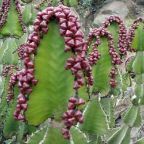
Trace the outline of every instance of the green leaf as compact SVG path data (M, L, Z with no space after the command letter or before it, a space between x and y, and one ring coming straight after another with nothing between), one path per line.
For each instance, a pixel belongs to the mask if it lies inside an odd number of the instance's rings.
M140 110L139 106L133 106L135 105L131 106L131 107L126 114L124 118L124 122L129 126L131 127L136 126L140 126L141 123Z
M38 48L37 54L34 59L35 67L35 74L37 81L38 79L38 84L34 87L32 92L30 95L28 103L28 109L26 113L26 117L28 121L29 124L37 125L41 123L48 118L51 117L55 116L56 119L61 119L62 113L66 110L67 102L70 96L72 96L73 84L73 76L72 76L70 71L65 70L64 66L65 66L66 61L69 56L69 54L64 52L64 39L60 36L59 29L59 28L55 21L53 21L49 23L49 30L47 34L41 40L40 44Z
M25 33L21 38L17 39L15 39L17 44L17 48L18 47L23 44L27 42L28 34L29 33Z
M103 109L106 114L108 122L109 122L109 126L112 127L115 125L115 121L114 110L114 99L110 98L102 98L100 102Z
M120 128L122 129L120 129L115 133L113 133L115 134L111 136L113 137L110 137L109 141L108 139L108 144L129 144L130 142L130 132L131 130L128 126L124 125Z
M16 135L19 126L19 122L16 120L14 118L13 114L16 107L16 101L17 97L14 97L16 98L9 104L9 106L7 110L6 117L4 123L4 128L3 132L5 137L7 138L11 138L15 133ZM15 95L17 96L18 92L18 90L16 87L15 89L14 92L15 90Z
M78 5L78 0L69 0L69 4L72 8L73 7Z
M71 135L73 143L76 144L87 144L88 143L87 140L86 135L83 135L85 134L81 132L78 128L74 127L73 126L70 130Z
M11 64L17 64L18 60L18 56L16 51L17 47L17 46L16 42L14 38L9 38L5 40L3 44L1 49L0 50L0 63L3 64L8 64L6 65Z
M1 97L1 96L4 90L4 80L1 76L0 79L0 99ZM1 102L0 101L0 103L1 103Z
M16 9L16 6L14 0L10 0L11 4L10 2L10 7L8 12L8 16L6 22L0 31L0 34L4 36L13 36L18 37L22 36L23 33L21 24L20 23L18 17L19 17L18 13Z
M108 27L109 28L107 28L110 33L111 33L113 38L114 38L114 43L116 51L119 53L118 44L119 38L119 34L118 30L119 32L119 27L117 23L116 22L112 22Z
M112 63L110 62L112 62L111 57L109 53L108 42L106 38L102 38L101 40L101 44L98 48L100 55L101 53L101 57L98 61L96 65L94 65L93 70L94 81L93 90L95 92L101 92L103 96L104 95L107 95L110 89L110 85L109 83L110 79L109 75L112 67Z
M36 15L36 11L34 11L34 8L32 4L28 4L26 5L25 6L23 12L23 22L27 25L32 24L33 20L34 19Z
M137 140L136 144L144 144L144 138L140 138L142 139Z
M104 112L99 101L96 99L95 101L95 99L91 101L87 104L89 105L87 106L85 111L84 112L84 123L80 125L80 129L85 132L89 134L103 135L105 132L106 134L106 132L108 128L108 124L105 113Z
M4 90L1 97L0 108L0 125L2 125L3 121L4 120L6 116L6 112L8 107L7 106L7 99L6 101L7 91L9 78L5 78L7 79L3 79L4 86Z
M45 135L48 130L48 127L45 127L41 129L32 134L31 137L30 136L27 142L29 144L35 144L39 143L43 140Z
M135 92L137 103L140 103L142 106L144 103L144 84L143 83L141 84L137 83L135 86Z
M46 137L43 144L69 144L69 141L64 139L62 133L61 134L61 129L59 128L50 127L48 130Z
M132 48L136 49L138 51L144 51L144 31L143 26L144 26L142 22L135 31L135 35L132 42Z
M136 56L132 66L133 68L134 73L136 74L140 74L144 73L144 52L142 52L138 51L136 54Z

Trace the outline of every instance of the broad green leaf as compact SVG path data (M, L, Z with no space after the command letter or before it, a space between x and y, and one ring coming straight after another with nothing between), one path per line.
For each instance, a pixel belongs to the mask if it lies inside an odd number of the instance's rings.
M129 144L130 142L130 132L131 130L128 126L124 125L120 128L122 129L120 129L115 133L113 133L115 134L111 136L113 137L110 137L109 141L108 139L108 144Z
M142 52L138 51L136 54L136 56L132 66L133 68L134 73L136 74L140 74L144 73L144 52Z
M144 51L144 31L143 27L144 25L141 23L135 31L135 33L132 43L132 48L136 49L138 51Z
M71 138L74 144L87 144L88 143L87 140L86 135L79 130L78 128L74 127L73 126L70 130L71 136L73 138Z
M132 72L133 71L132 66L135 59L135 58L136 57L132 56L128 58L125 63L126 67L126 71L128 72Z
M1 96L4 90L4 82L5 82L3 78L1 76L0 79L0 99L1 97ZM0 102L1 104L1 100Z
M135 77L135 82L138 84L143 84L144 82L144 73L140 74L137 74Z
M46 137L43 143L44 144L69 144L69 141L64 139L62 133L61 134L61 129L59 128L50 127L48 130Z
M45 135L48 130L48 127L44 127L46 128L43 128L37 131L30 136L27 142L29 144L37 144L41 142L44 138Z
M84 132L89 133L87 134L92 134L103 135L105 132L106 134L106 132L108 128L108 124L105 113L104 112L99 101L96 99L97 100L93 99L95 100L90 101L84 112L84 123L80 125L80 129Z
M108 122L109 122L109 126L112 127L113 127L115 123L114 108L114 99L110 98L102 98L100 102L103 109L106 114Z
M98 48L100 55L101 53L101 57L98 61L97 64L93 66L93 75L94 79L93 92L101 92L103 96L104 95L107 95L110 89L110 83L109 85L110 77L109 75L112 67L112 63L110 62L112 62L111 57L109 53L108 42L106 38L102 38L101 40L101 44Z
M64 40L60 35L59 30L59 26L55 23L57 22L53 21L49 23L49 30L47 34L41 40L40 44L37 51L37 54L34 59L35 67L35 74L37 81L38 79L38 84L34 87L32 92L29 97L28 105L28 109L26 113L26 117L28 121L29 124L37 125L41 123L48 118L51 117L55 116L56 119L60 119L62 115L62 114L66 109L68 98L73 95L72 91L73 87L73 76L72 76L70 71L65 70L64 66L65 66L66 61L69 56L69 54L64 52Z
M69 4L69 0L64 0L63 4L64 2L64 5L68 5Z
M8 16L6 20L6 22L0 31L0 34L4 36L13 36L18 37L22 36L23 33L21 24L20 23L18 17L19 17L18 13L16 9L16 6L14 0L10 0L11 4L10 2L10 7L8 12Z
M8 79L3 79L4 86L4 90L1 97L0 108L0 125L2 125L4 118L5 120L7 108L8 104L7 106L7 100L6 99L7 93L8 83L9 79L7 78Z
M25 33L21 38L17 39L16 38L16 42L18 47L23 44L27 42L28 34L29 33Z
M18 90L16 87L14 91L15 91L15 96L16 96L14 100L10 103L7 110L6 117L4 123L4 128L3 132L5 137L10 138L15 134L17 133L19 126L20 121L19 123L19 121L15 120L13 114L16 107L16 102L18 91Z
M73 7L78 5L78 0L69 0L69 4L72 8Z
M115 133L121 128L119 127L115 127L117 128L112 128L108 129L105 135L105 140L107 141L113 134L114 136L114 132Z
M108 27L109 28L107 28L110 33L111 33L113 38L114 38L114 43L116 51L119 53L118 45L119 37L119 27L117 23L116 22L112 22Z
M124 118L124 122L129 126L131 127L136 126L140 126L141 122L140 111L139 106L133 106L135 105L131 106L131 107L126 114Z
M142 106L144 103L144 84L143 83L141 84L137 83L135 86L135 94L137 99L137 103L140 103Z
M13 38L9 38L5 40L3 44L1 49L0 50L0 63L3 64L17 64L18 60L18 55L16 49L17 49L17 45L15 39Z
M144 138L140 138L142 139L137 140L136 144L144 144Z
M34 11L34 8L32 4L29 4L25 5L23 12L23 22L27 25L32 24L33 20L36 15L36 11Z

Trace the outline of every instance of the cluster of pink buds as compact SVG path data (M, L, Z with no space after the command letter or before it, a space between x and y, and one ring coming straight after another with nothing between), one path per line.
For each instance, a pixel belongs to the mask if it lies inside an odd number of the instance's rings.
M118 53L116 51L114 45L113 37L112 36L105 28L101 27L98 29L93 29L93 31L91 32L89 36L88 43L91 43L92 39L96 37L96 41L94 45L94 50L96 46L97 48L99 44L100 46L100 37L106 37L108 40L109 52L111 56L112 60L112 64L117 65L121 64L121 60Z
M3 67L2 76L5 77L10 76L10 80L8 86L8 90L7 99L8 103L13 97L14 96L13 91L13 85L14 85L16 81L11 80L14 78L15 80L14 75L13 73L15 73L13 72L19 69L14 65L7 65Z
M3 0L2 5L1 13L2 12L0 15L0 27L1 29L6 22L8 13L8 12L10 8L12 2L11 1L13 0ZM18 0L13 1L15 2L17 12L18 12L19 17L19 21L22 27L22 29L25 33L26 30L22 20L22 16L20 8L20 4Z
M10 5L10 0L3 0L2 3L1 11L0 16L0 27L1 29L4 24L5 24L7 17Z
M112 68L110 74L110 79L111 77L110 82L110 84L112 88L115 88L117 84L115 79L116 77L116 73L117 75L116 70L115 68Z
M65 127L65 128L62 129L62 133L65 139L70 139L70 133L69 131L71 127L75 125L79 122L79 123L83 123L84 120L83 115L81 111L76 108L79 106L85 104L85 101L83 99L79 98L71 97L69 100L68 106L68 110L63 114L63 119Z
M29 95L32 91L32 85L36 85L37 84L37 80L34 77L34 72L33 65L32 61L30 61L28 60L25 64L27 67L27 69L24 69L17 73L16 76L17 77L11 77L11 81L10 82L14 85L17 80L18 82L18 86L20 90L20 93L18 97L17 105L14 115L14 117L18 120L24 121L24 115L23 115L27 108L27 103L26 105L27 99L27 95Z
M104 27L101 27L97 29L94 29L90 32L88 40L88 45L92 45L93 48L89 55L88 60L89 58L89 62L91 65L92 66L99 60L100 56L100 53L99 55L97 48L98 50L98 47L101 43L101 39L99 38L103 37L106 37L108 41L109 53L111 55L113 67L111 72L110 75L110 83L111 87L115 87L116 85L115 77L116 77L115 65L119 65L121 64L121 60L119 55L116 51L114 45L113 37L112 36ZM93 39L97 39L96 40L94 43Z
M27 102L26 104L27 100L23 94L19 94L18 98L17 103L16 109L14 113L14 118L21 121L25 121L24 113L27 109Z
M21 7L20 9L21 6L19 0L15 0L16 9L18 13L19 24L20 23L22 27L22 29L25 33L26 32L26 28L23 22L22 18Z
M93 79L91 75L91 68L87 60L86 60L80 56L78 55L77 57L71 58L68 59L65 67L67 69L71 69L73 75L75 75L76 79L74 85L74 89L79 89L84 83L83 79L83 75L82 70L85 70L86 68L86 73L87 71L86 75L88 78L88 80L87 80L90 86L91 85L93 84Z
M126 40L127 36L127 31L123 21L120 17L116 16L111 16L108 18L107 19L103 24L103 27L106 28L112 23L114 23L118 24L119 28L119 35L118 46L120 53L120 54L125 55L127 50L127 44L128 46L127 42L127 38Z
M131 26L127 35L128 47L129 50L131 51L135 51L134 48L131 47L132 42L135 35L135 31L138 27L140 23L143 23L143 19L141 18L139 18L135 20Z

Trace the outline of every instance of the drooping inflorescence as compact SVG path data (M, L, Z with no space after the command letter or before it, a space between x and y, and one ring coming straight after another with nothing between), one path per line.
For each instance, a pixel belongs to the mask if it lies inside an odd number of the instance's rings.
M43 35L47 33L49 29L48 26L49 21L54 20L56 20L59 24L60 29L60 33L64 38L65 43L65 47L64 51L69 53L69 51L73 53L72 57L67 60L65 69L70 69L75 78L74 87L76 90L81 87L84 83L83 76L83 70L85 73L89 84L93 85L92 84L91 67L88 61L85 57L85 52L87 48L86 43L84 39L84 36L80 28L79 20L78 19L69 8L62 5L61 5L57 7L49 7L44 10L43 11L38 13L36 20L35 20L33 25L34 31L30 34L26 43L22 45L18 48L18 54L20 58L24 63L24 68L20 71L18 71L15 75L11 76L10 82L11 88L17 83L20 90L20 93L18 97L17 106L16 111L15 109L14 117L18 120L24 121L25 120L24 113L27 109L27 100L29 95L32 91L32 86L36 85L38 81L35 78L35 72L34 74L35 68L34 63L31 55L35 55L41 39L42 39Z
M118 53L116 52L113 39L112 35L103 27L101 27L97 29L94 29L90 32L88 40L88 45L90 45L94 42L92 41L95 40L94 44L92 45L93 49L90 53L88 57L89 61L92 66L97 62L100 57L100 54L98 52L98 47L101 43L101 37L103 37L107 38L108 41L109 53L111 57L112 61L113 68L112 69L112 73L114 74L110 74L110 83L111 87L115 88L114 87L116 86L115 77L115 72L117 72L113 69L116 69L115 65L120 65L122 62Z
M135 35L135 31L138 27L140 24L141 23L143 23L143 19L141 18L139 18L135 20L131 26L127 35L128 49L130 51L135 51L134 48L131 47L133 39Z
M65 128L62 129L62 133L65 139L70 139L70 133L69 131L71 127L75 125L79 122L79 123L83 123L84 120L83 115L80 109L79 111L77 107L86 103L85 102L83 99L79 98L71 97L69 100L68 106L68 110L63 114L63 119L65 127Z
M15 72L16 71L18 70L18 67L14 65L5 65L3 66L2 75L4 77L8 77L9 75L10 79L11 79ZM12 83L9 83L7 88L8 92L7 97L7 102L8 102L14 97L13 90L13 85L10 84Z
M111 16L107 18L105 22L104 22L102 26L105 28L108 28L109 25L111 25L111 23L115 23L118 24L119 28L119 29L118 36L119 34L118 42L118 46L120 54L125 55L127 51L127 45L128 47L127 38L127 30L123 21L119 16Z
M19 0L3 0L2 3L2 5L0 13L0 28L2 28L6 22L7 20L9 10L12 3L13 2L15 4L16 8L16 10L18 14L19 21L22 27L22 29L25 33L26 29L22 20L22 14L21 13Z

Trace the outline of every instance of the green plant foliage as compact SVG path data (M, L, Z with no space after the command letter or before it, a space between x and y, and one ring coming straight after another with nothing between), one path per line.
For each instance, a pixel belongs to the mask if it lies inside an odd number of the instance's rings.
M144 142L144 138L139 139L136 143L137 144L143 144Z
M72 127L70 131L71 133L72 138L71 138L74 144L87 144L88 143L85 135L83 135L85 134L81 132L78 128L74 127Z
M67 5L73 7L78 5L78 0L64 0L64 5Z
M44 138L45 134L47 131L48 127L44 127L46 128L43 128L39 130L32 134L28 141L26 142L29 144L35 144L41 142Z
M106 38L102 38L101 40L101 44L98 48L99 52L101 55L100 61L99 59L97 63L94 67L93 70L94 81L93 92L101 92L103 96L104 95L107 95L110 89L110 85L109 83L110 79L109 75L112 67L111 58L110 54L109 56L109 51L107 39Z
M144 66L143 68L144 62L144 52L138 51L136 54L136 56L132 66L133 68L134 73L136 74L140 74L144 73Z
M135 32L135 35L132 42L132 48L136 49L138 51L144 51L144 41L143 36L144 38L144 33L143 24L140 24Z
M15 6L14 0L11 0L10 8L8 12L8 16L6 22L0 31L0 35L7 36L12 36L19 37L23 35L22 27L19 21L18 17L18 13L16 9L16 4Z
M119 53L118 44L119 36L118 32L119 28L118 24L114 22L112 22L107 29L108 29L108 30L112 35L112 36L114 39L114 43L116 51Z
M16 97L15 97L13 101L8 105L7 106L7 110L5 119L4 124L4 126L3 133L6 138L11 138L15 133L16 135L19 126L19 122L14 119L13 115L16 105L16 101L17 97ZM18 92L18 90L16 87L14 91L15 95L15 96L17 96Z
M134 127L132 126L136 127L134 126L140 126L141 124L140 109L138 106L132 106L128 111L125 116L124 121L129 127Z
M15 102L8 108L7 112L8 111L6 114L6 116L4 124L4 128L3 132L5 137L7 138L11 138L15 133L16 135L19 126L19 122L14 119L13 115L15 108Z
M106 116L103 110L99 101L97 100L99 99L95 99L91 101L90 101L84 112L84 123L80 125L80 129L85 132L89 134L103 135L106 131L107 131L108 127Z
M110 98L102 98L100 102L103 109L106 114L109 125L109 127L113 127L115 125L114 110L114 99Z
M69 144L69 141L64 139L61 133L61 129L59 128L57 128L50 126L47 133L46 137L43 143L46 144L54 144L52 143L57 144Z
M16 51L17 47L16 40L13 38L7 38L4 42L1 49L0 50L0 63L3 64L7 64L7 65L11 64L15 64L15 66L18 62L18 55Z
M67 59L69 55L64 52L64 41L62 37L60 35L58 25L54 22L56 21L52 21L49 25L49 30L47 34L42 39L38 48L37 54L34 60L35 66L35 72L36 78L39 81L37 85L33 88L33 92L30 96L28 104L28 109L26 113L26 117L28 121L29 124L37 125L41 123L49 117L53 117L53 116L59 119L60 119L62 114L66 108L67 103L68 99L72 94L73 84L73 78L71 75L70 71L66 71L64 67L66 60Z
M6 95L7 97L7 87L9 79L7 78L8 79L3 79L2 82L3 82L4 88L3 92L1 96L0 109L0 125L2 125L3 121L4 120L6 116L7 106Z
M115 133L114 132L114 136L113 134L112 137L108 140L108 144L129 144L130 142L130 132L131 130L128 126L124 125Z
M36 16L36 10L35 12L34 8L32 4L28 4L24 7L23 14L23 22L27 25L33 24L32 23Z

